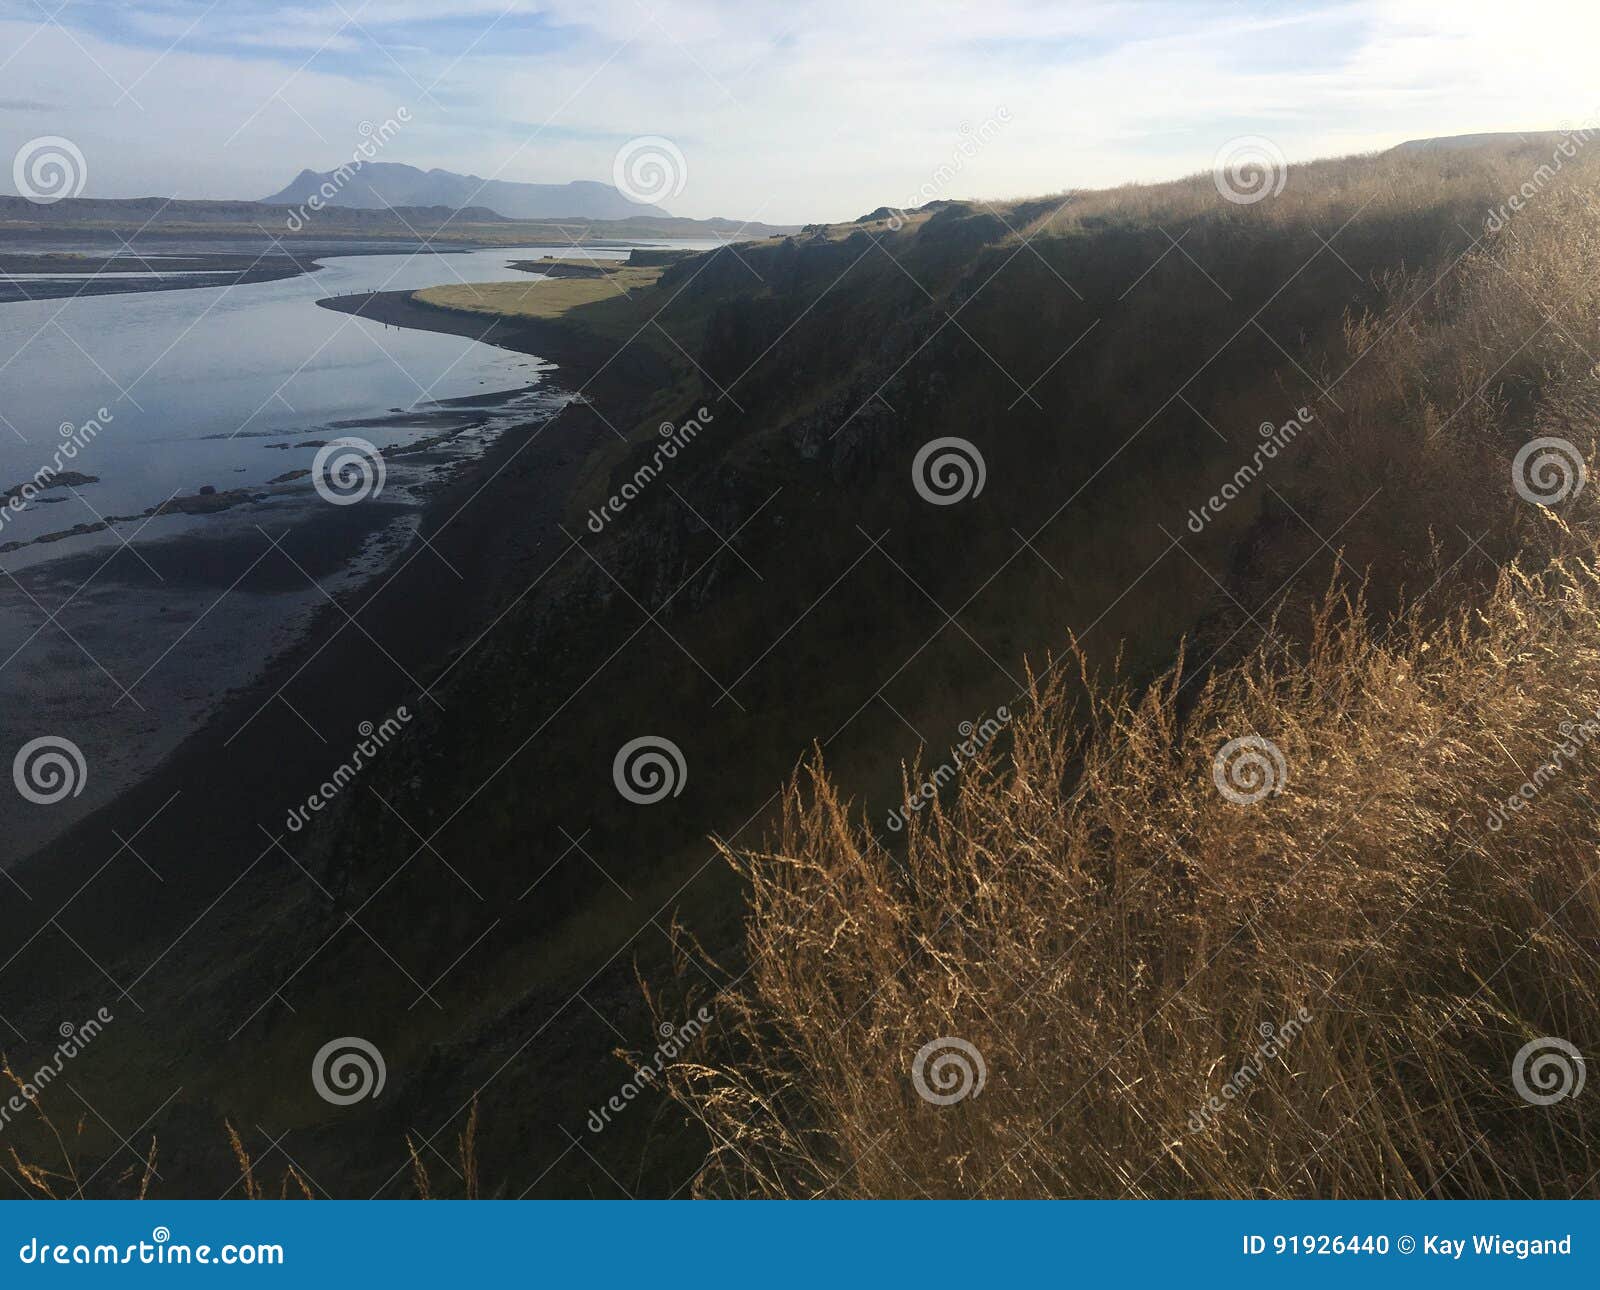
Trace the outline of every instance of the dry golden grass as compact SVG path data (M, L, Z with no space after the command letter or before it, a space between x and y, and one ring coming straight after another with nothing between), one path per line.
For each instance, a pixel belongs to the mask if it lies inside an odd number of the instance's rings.
M69 1139L43 1108L38 1090L14 1069L8 1059L0 1057L0 1077L11 1084L28 1105L46 1135L54 1142L58 1155L58 1163L48 1164L24 1159L14 1145L8 1149L14 1171L13 1178L32 1199L88 1199L87 1187L93 1180L93 1175L85 1177L81 1168L82 1143L87 1125L87 1115L80 1115ZM156 1168L156 1140L152 1137L142 1172L138 1173L137 1199L145 1199ZM130 1168L115 1179L118 1186L127 1185L136 1175Z
M763 854L730 856L751 883L750 974L739 994L718 1003L728 1035L721 1059L675 1070L676 1088L714 1130L702 1191L771 1195L1143 1196L1593 1194L1599 1164L1581 1100L1548 1109L1523 1104L1510 1081L1513 1054L1527 1040L1550 1033L1583 1042L1600 1032L1593 949L1600 942L1592 752L1547 785L1532 809L1495 833L1486 813L1600 705L1600 578L1576 561L1535 581L1507 573L1477 624L1426 634L1407 624L1381 642L1339 597L1330 598L1307 651L1280 641L1202 690L1192 711L1178 717L1181 668L1142 697L1102 684L1087 709L1066 707L1055 677L1037 688L1008 750L971 769L950 806L913 817L902 851L890 852L853 818L818 766L790 788L777 845ZM913 1055L943 1035L974 1043L989 1067L981 1095L948 1108L925 1104L912 1089ZM1288 769L1279 792L1252 806L1226 800L1213 782L1213 757L1227 740L1260 733L1281 749ZM1281 1030L1304 1009L1310 1024L1195 1133L1194 1119L1260 1045L1264 1026Z
M44 1108L39 1093L1 1057L0 1077L10 1082L27 1102L46 1135L55 1142L60 1161L52 1166L24 1158L14 1146L9 1149L14 1180L35 1198L52 1199L129 1198L143 1200L151 1197L151 1182L157 1177L157 1139L152 1135L142 1170L126 1169L106 1180L93 1194L88 1189L102 1172L99 1168L86 1177L81 1168L81 1142L86 1126L86 1117L80 1117L70 1141ZM274 1196L258 1177L255 1162L233 1124L225 1120L223 1129L239 1174L229 1192L236 1190L247 1200L317 1199L310 1182L293 1162L283 1167ZM457 1139L457 1163L446 1165L460 1182L461 1199L478 1199L481 1195L477 1149L478 1105L475 1097L465 1126ZM418 1200L448 1198L434 1185L415 1141L407 1134L406 1142L412 1166L412 1178Z
M225 1122L228 1140L236 1162L241 1170L238 1182L243 1184L243 1195L246 1200L271 1199L256 1177L254 1163L233 1125ZM316 1199L304 1176L292 1164L285 1167L281 1178L277 1200L289 1200L291 1183L302 1199L311 1200ZM140 1191L139 1199L145 1199L148 1190L149 1176L148 1172ZM153 1172L155 1142L152 1138L150 1165Z
M1301 358L1337 386L1341 408L1319 409L1291 494L1329 532L1383 487L1383 500L1345 531L1348 579L1290 600L1257 651L1218 671L1184 663L1140 690L1094 671L1072 645L1040 672L1012 727L898 838L877 838L817 761L790 784L771 844L726 856L749 882L746 966L714 1003L720 1025L703 1051L667 1072L675 1097L709 1132L700 1193L775 1196L1107 1196L1594 1195L1599 1165L1583 1097L1541 1108L1515 1094L1511 1060L1526 1041L1553 1034L1593 1053L1600 1027L1595 748L1555 753L1600 707L1600 595L1594 486L1553 514L1512 492L1510 459L1535 434L1570 438L1592 462L1600 404L1591 354L1600 353L1600 205L1589 161L1457 265L1422 259L1392 276L1388 311L1349 319L1339 350ZM1515 190L1538 151L1508 149L1415 166L1382 156L1296 168L1283 198L1242 209L1221 202L1208 177L1065 199L1017 226L1050 238L1109 223L1294 221L1405 245L1416 213L1450 207L1478 231L1484 194ZM634 307L606 280L561 280L422 292L425 301L536 317L623 316ZM941 1108L916 1095L911 1063L925 1044L951 1035L975 1045L988 1066L982 1094ZM1286 759L1280 791L1250 806L1227 800L1212 779L1217 749L1244 735L1271 739ZM1442 560L1422 586L1396 585L1394 552L1423 552L1457 524L1478 544L1456 567ZM47 1123L63 1162L51 1170L12 1159L40 1195L82 1195L74 1141ZM1285 1040L1215 1113L1205 1110L1261 1045L1266 1024ZM1537 800L1498 830L1488 826L1491 805L1537 777ZM478 1195L475 1108L449 1172ZM417 1194L457 1190L417 1146L410 1143ZM229 1127L246 1194L261 1195L252 1161ZM665 1021L695 1011L663 999ZM306 1184L285 1172L279 1194Z
M1511 458L1534 435L1563 436L1592 464L1600 412L1600 210L1594 165L1585 163L1447 273L1437 264L1394 279L1388 312L1348 322L1338 411L1319 420L1310 472L1325 516L1343 517L1379 483L1387 494L1353 567L1382 582L1385 546L1461 525L1475 541L1470 566L1438 568L1450 605L1420 587L1400 588L1398 618L1369 611L1357 576L1289 605L1242 662L1192 677L1183 660L1143 691L1093 673L1074 646L1041 670L1010 729L898 837L885 842L840 794L818 758L787 787L781 824L765 849L724 853L749 884L746 968L715 1002L720 1024L706 1050L669 1071L673 1095L709 1129L701 1194L780 1196L1559 1196L1600 1194L1600 1156L1583 1096L1541 1107L1517 1095L1511 1066L1524 1043L1555 1035L1592 1054L1600 1044L1600 819L1592 786L1600 751L1600 579L1594 487L1551 512L1513 491ZM1413 200L1394 157L1335 163L1276 215L1221 210L1207 180L1084 198L1057 217L1160 220L1194 202L1226 218L1317 219L1361 203L1375 174L1396 213ZM918 1097L911 1067L925 1044L952 1035L974 1045L988 1066L981 1094L943 1107ZM1213 758L1237 737L1270 739L1285 760L1275 792L1247 806L1218 791ZM1527 781L1540 785L1527 808L1492 828L1489 812ZM1491 157L1504 171L1508 193L1527 176Z
M456 1176L461 1185L460 1199L475 1200L481 1197L477 1144L479 1116L478 1102L474 1096L466 1124L457 1138L457 1161L456 1165L445 1164ZM424 1158L415 1140L408 1134L406 1140L411 1166L413 1182L417 1197L424 1200L449 1198L436 1187L432 1180Z
M636 328L649 315L634 307L630 294L653 285L663 270L658 267L622 267L600 278L540 279L484 284L457 284L427 288L413 294L418 301L437 307L501 317L520 317L550 320L564 317L582 306L609 304L618 324L632 318Z
M1388 151L1288 165L1281 193L1253 203L1230 203L1220 199L1214 175L1205 172L1172 181L1127 185L1101 190L1079 190L1012 204L1034 214L1025 232L1069 233L1076 229L1112 224L1181 227L1197 219L1284 225L1317 223L1329 237L1341 222L1358 213L1370 220L1400 220L1456 205L1483 218L1483 194L1502 197L1516 190L1540 164L1551 161L1555 144L1539 135L1522 142L1512 140L1447 151ZM1575 158L1585 145L1578 143L1573 148Z

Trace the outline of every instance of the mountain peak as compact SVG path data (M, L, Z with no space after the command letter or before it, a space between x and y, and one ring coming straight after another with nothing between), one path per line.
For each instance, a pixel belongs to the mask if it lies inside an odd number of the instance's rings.
M669 213L658 206L633 202L610 184L587 180L558 184L523 183L461 174L438 168L423 171L406 163L374 161L352 167L341 181L338 170L318 172L305 168L287 187L263 199L268 204L290 206L305 205L314 196L326 206L365 209L412 206L435 206L458 209L470 206L483 207L510 219L667 217ZM329 186L335 191L331 197L323 194Z

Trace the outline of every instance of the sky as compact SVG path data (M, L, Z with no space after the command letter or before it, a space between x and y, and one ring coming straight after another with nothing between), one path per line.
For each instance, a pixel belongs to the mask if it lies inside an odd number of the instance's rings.
M525 182L613 181L617 157L642 137L669 162L670 190L649 193L674 214L786 223L849 219L881 205L910 206L933 197L1003 199L1207 171L1232 139L1260 135L1292 162L1385 147L1409 138L1490 131L1570 128L1600 122L1600 4L1434 0L1221 3L1070 0L331 0L0 0L0 192L18 192L10 160L40 137L67 138L83 156L83 197L262 198L304 169L333 170L377 132L386 136L375 158Z

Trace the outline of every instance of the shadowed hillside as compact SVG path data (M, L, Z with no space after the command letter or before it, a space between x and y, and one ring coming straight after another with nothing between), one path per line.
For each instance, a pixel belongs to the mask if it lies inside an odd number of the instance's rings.
M1580 1105L1582 1050L1600 1030L1592 950L1600 940L1591 744L1600 733L1594 493L1582 490L1600 416L1596 173L1588 167L1494 241L1472 247L1428 294L1399 290L1384 311L1347 321L1343 372L1280 501L1309 528L1340 524L1335 590L1300 615L1293 596L1263 606L1247 657L1208 669L1194 649L1148 688L1125 683L1076 642L1039 666L1006 740L984 746L951 793L933 797L897 840L861 817L820 758L790 785L770 848L723 850L750 886L747 944L737 984L712 1004L724 1024L706 1050L672 1069L674 1092L712 1132L704 1192L793 1196L1594 1196L1599 1168ZM1345 528L1345 506L1370 486L1378 513ZM1261 514L1254 540L1280 541Z
M1465 806L1594 704L1533 659L1586 659L1586 492L1561 525L1511 490L1511 460L1537 434L1592 448L1597 319L1594 164L1579 157L1495 234L1484 223L1551 155L1532 144L1348 159L1294 168L1280 194L1248 205L1223 200L1211 178L986 206L966 203L723 249L666 267L654 283L525 321L587 385L565 417L585 427L560 536L518 537L539 485L511 462L484 485L505 509L471 551L495 575L489 603L461 605L448 652L391 694L417 717L365 782L288 843L294 865L252 866L262 845L218 833L201 863L179 823L156 817L138 847L195 875L156 894L149 926L119 930L158 1044L125 1043L117 1076L82 1059L86 1088L181 1084L178 1161L192 1178L230 1175L221 1119L290 1130L308 1172L359 1195L407 1185L407 1132L454 1142L477 1098L481 1174L511 1196L712 1191L1041 1194L1412 1193L1437 1180L1481 1130L1503 1145L1447 1185L1499 1194L1566 1149L1566 1121L1536 1125L1487 1085L1524 1034L1592 1029L1583 898L1564 909L1574 937L1469 996L1572 884L1590 826L1553 813L1537 853L1506 834L1454 872ZM1243 1113L1173 1150L1179 1112L1223 1080L1247 1030L1307 1006L1309 1036ZM302 1078L319 1036L357 1027L389 1058L384 1100L335 1115ZM1208 769L1222 735L1283 736L1288 788L1249 812L1216 797ZM990 1063L984 1096L938 1116L912 1092L907 1067L922 1043L948 1034L976 1043ZM587 1119L655 1049L704 1004L717 1019L673 1076L679 1101L645 1095L597 1132ZM668 740L683 757L677 793L642 806L618 794L614 759L640 737ZM1367 1135L1343 1166L1292 1175L1309 1139L1272 1139L1298 1116L1326 1134L1349 1114ZM1362 1017L1407 1018L1466 1001L1454 1029L1406 1054L1372 1043ZM55 1013L94 989L42 942L26 963ZM140 944L227 894L229 913L152 965ZM1001 727L973 770L918 785L987 719ZM817 799L781 788L803 756L827 763ZM1292 877L1282 918L1258 927L1250 903ZM1477 695L1498 705L1458 730L1447 715ZM1352 812L1364 832L1324 852L1319 840ZM1403 911L1423 896L1444 909L1450 931ZM402 948L403 974L350 924ZM1173 1016L1136 1028L1191 975ZM1505 685L1510 666L1539 672L1536 692ZM1548 609L1539 637L1517 635L1536 603ZM850 1168L886 1132L881 1162ZM1086 1081L1082 1110L1051 1116ZM1579 1187L1585 1154L1555 1175ZM264 1044L216 1043L237 1026Z

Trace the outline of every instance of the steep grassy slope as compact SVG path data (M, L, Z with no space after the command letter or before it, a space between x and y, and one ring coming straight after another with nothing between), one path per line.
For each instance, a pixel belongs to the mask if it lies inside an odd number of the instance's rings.
M1593 742L1600 733L1596 551L1600 512L1583 479L1600 423L1600 178L1590 166L1453 266L1447 283L1346 327L1347 362L1296 470L1272 462L1274 497L1319 528L1370 486L1380 512L1342 530L1341 544L1371 558L1333 570L1339 584L1304 622L1293 611L1255 624L1260 645L1243 661L1195 670L1193 653L1149 688L1095 676L1097 651L1069 647L1030 689L1017 722L894 839L860 818L821 762L791 784L770 849L724 849L751 886L747 943L737 984L709 1000L722 1025L670 1074L678 1098L711 1132L704 1191L799 1196L1595 1196L1600 1172L1582 1100L1582 1056L1600 1035L1593 952L1600 940ZM1410 582L1399 619L1355 598L1364 584L1389 593ZM1428 540L1441 543L1436 575L1419 557ZM1264 512L1250 537L1283 540ZM695 1001L701 984L680 966L680 988Z
M953 206L901 230L743 248L669 270L656 290L652 342L682 346L685 388L635 432L604 481L574 506L569 530L580 544L550 576L551 601L499 628L455 679L451 706L472 714L471 737L444 738L420 771L444 815L471 798L443 831L452 855L483 856L473 881L520 880L563 857L526 924L542 945L576 900L590 908L573 939L604 947L571 959L573 990L615 950L658 958L673 903L714 941L727 909L705 836L753 838L781 773L813 742L875 821L899 801L898 763L924 741L939 761L967 722L1019 701L1024 667L1075 634L1094 661L1117 657L1135 684L1165 667L1186 634L1195 676L1253 646L1270 614L1301 622L1343 553L1345 573L1371 574L1370 600L1379 616L1430 585L1441 607L1495 576L1472 542L1501 557L1522 541L1505 499L1505 464L1525 434L1519 421L1555 372L1588 369L1569 323L1542 327L1549 287L1494 291L1492 309L1472 308L1493 268L1457 275L1487 206L1516 187L1529 155L1486 154L1425 172L1391 158L1332 164L1297 173L1290 203L1243 208L1220 202L1206 180L1157 191L987 211ZM610 783L614 752L639 734L663 735L682 747L690 772L682 795L645 809L618 800ZM912 484L917 450L944 435L969 439L984 457L984 491L957 506L929 506ZM678 423L702 406L714 415L697 439L596 537L581 518L653 457L658 417ZM1194 534L1186 518L1254 456L1263 423L1281 427L1304 409L1307 427L1261 480ZM613 1021L627 984L573 1002L556 989L504 1024L513 1033L592 1002ZM647 1153L611 1129L586 1144L619 1177ZM359 826L369 855L409 846L402 834L372 813ZM509 1120L525 1091L511 1072L497 1077L490 1113ZM636 1020L602 1036L649 1052L648 1030ZM511 937L494 982L526 970ZM1466 312L1468 323L1442 336L1430 320ZM521 1078L537 1089L548 1079L533 1060Z
M649 1054L692 1010L653 1016L636 982L670 976L676 913L705 946L677 965L704 998L734 983L757 1025L785 1024L762 976L742 980L744 892L717 849L753 845L780 819L782 783L808 750L822 749L837 790L878 823L903 802L900 765L922 745L935 766L981 717L1029 708L1029 674L1075 639L1085 660L1059 680L1061 705L1088 702L1083 674L1114 664L1134 691L1165 672L1186 640L1188 664L1169 717L1185 717L1209 676L1249 655L1274 619L1289 642L1307 639L1329 577L1370 577L1365 611L1378 621L1425 590L1423 615L1481 596L1544 521L1505 492L1510 458L1562 395L1569 420L1581 415L1595 312L1566 265L1593 250L1581 199L1553 188L1523 220L1561 219L1559 236L1483 235L1484 217L1544 159L1531 149L1356 159L1296 169L1281 196L1248 207L1223 202L1209 180L984 207L949 204L894 228L884 222L726 249L670 267L629 299L579 307L567 324L606 336L623 311L668 377L655 389L592 388L608 447L588 460L563 547L530 555L428 683L435 696L368 781L295 842L295 856L331 894L323 901L293 874L261 894L248 942L184 946L168 965L199 1060L179 1064L196 1112L291 1130L310 1173L357 1192L404 1185L407 1131L449 1142L480 1097L482 1174L512 1194L673 1193L698 1173L729 1100L683 1108L648 1096L596 1133L586 1120L629 1076L614 1047ZM358 1114L335 1115L305 1088L303 1057L324 1033L361 1033L389 1056L390 1092ZM647 734L676 744L688 770L680 793L648 806L624 800L612 780L617 750ZM983 488L948 506L928 501L913 472L926 445L953 437L982 459ZM244 1043L206 1050L207 1022L248 983L258 994L313 959L293 980L293 1009L266 1013ZM353 908L407 954L407 973L431 987L435 1008L341 920ZM833 1134L815 1157L835 1161L850 1146L821 1090L794 1122ZM810 1164L792 1155L770 1190L804 1189ZM830 960L798 958L823 994L834 990ZM758 916L755 948L795 948ZM903 838L870 858L887 873L903 863ZM761 1071L804 1070L781 1044ZM1075 775L1087 752L1050 763L1051 776ZM855 1022L807 1002L846 1039ZM805 833L820 872L840 859ZM883 1088L904 1091L904 1066L880 1071ZM1052 738L1077 738L1079 720L1063 717Z

